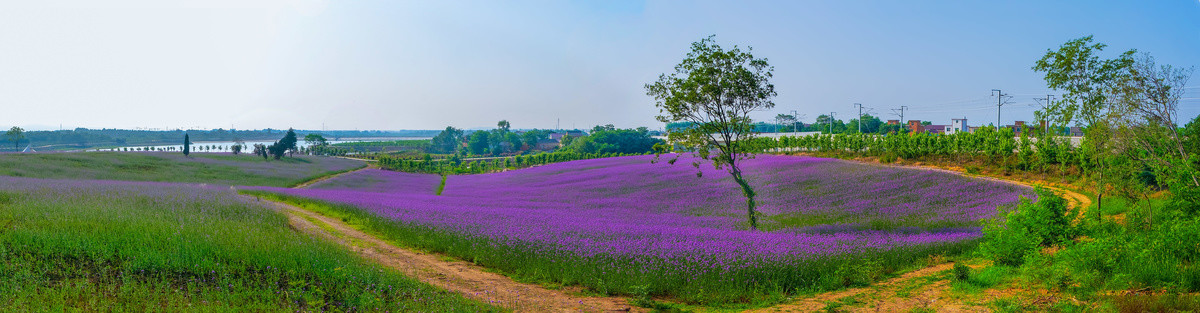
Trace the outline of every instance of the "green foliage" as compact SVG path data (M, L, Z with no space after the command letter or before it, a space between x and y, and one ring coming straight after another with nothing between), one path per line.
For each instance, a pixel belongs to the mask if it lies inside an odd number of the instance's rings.
M1049 119L1056 125L1070 125L1077 117L1089 125L1093 124L1105 118L1104 113L1108 109L1106 100L1115 87L1115 83L1126 75L1126 71L1133 63L1134 50L1124 52L1115 59L1101 59L1097 54L1107 46L1100 43L1094 43L1091 35L1066 42L1056 50L1048 50L1044 56L1034 64L1033 70L1044 73L1048 87L1064 91L1061 100L1052 102L1043 110L1038 111L1039 116Z
M971 268L960 262L956 262L953 267L952 271L954 280L959 281L965 281L969 279L971 275Z
M1063 243L1074 238L1078 233L1072 228L1069 218L1076 215L1072 212L1067 212L1065 200L1050 190L1036 187L1037 201L1033 202L1023 197L1017 208L1007 213L1002 211L999 218L990 221L984 228L985 241L981 246L981 251L996 263L1004 265L1019 265L1023 263L1026 255L1036 251L1040 247Z
M745 143L753 137L753 126L749 114L754 111L773 108L774 104L771 100L776 94L773 84L769 83L773 69L764 58L755 58L749 49L743 51L736 46L728 50L723 49L711 36L693 44L685 59L675 67L674 73L660 75L656 82L645 85L646 93L656 100L656 105L662 114L656 117L661 123L690 122L694 127L678 129L668 133L668 141L695 153L701 158L711 161L716 168L728 167L728 171L741 188L747 200L747 215L752 230L758 228L753 189L745 181L738 166L739 161L751 157L756 151ZM713 155L709 152L715 151L719 152Z
M439 195L440 196L443 192L446 184L447 176L447 175L443 173L440 180L439 184L436 190L435 191L435 195Z
M430 140L413 139L415 140L370 141L348 142L338 143L326 146L314 146L309 148L313 153L325 155L345 155L352 152L359 154L368 153L386 153L407 152L424 153L434 149Z
M8 130L5 134L6 140L13 142L14 146L14 150L20 150L19 145L20 141L25 139L24 133L25 133L24 129L20 127L14 126Z
M297 136L293 129L289 129L283 138L279 140L274 144L267 147L268 151L273 158L277 160L281 159L286 153L297 151Z
M484 155L488 153L490 147L489 138L490 133L483 131L475 131L469 136L467 148L470 153L476 155Z
M638 130L636 129L609 129L594 131L587 136L581 137L572 141L570 145L565 146L560 150L587 154L604 154L608 153L629 154L640 154L652 152L655 145L664 143L664 141L650 137L648 130L643 129Z
M317 146L324 146L328 144L326 138L320 134L311 133L304 136L304 140L310 147Z
M458 150L461 144L463 136L463 131L447 125L446 129L433 138L430 143L429 153L440 153L453 154Z
M182 151L185 156L187 156L190 154L191 146L192 145L188 134L185 134L184 139L184 141Z
M452 294L385 269L334 244L292 230L285 216L269 207L240 200L223 189L159 187L102 192L83 188L66 192L47 189L16 191L21 195L0 206L0 296L0 311L159 311L166 310L227 312L239 311L430 311L495 311L499 309Z

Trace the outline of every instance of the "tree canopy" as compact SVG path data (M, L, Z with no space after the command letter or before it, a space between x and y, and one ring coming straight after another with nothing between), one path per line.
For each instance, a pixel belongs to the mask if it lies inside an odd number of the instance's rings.
M749 116L751 112L773 108L775 104L771 100L776 94L774 85L769 82L773 69L764 58L755 58L750 47L744 51L736 46L727 50L716 43L713 35L692 44L691 49L682 62L675 66L673 73L659 75L658 81L644 85L648 94L655 99L661 115L655 117L663 123L690 122L694 127L675 129L668 133L668 142L693 152L700 158L710 160L717 169L726 169L739 185L747 199L747 214L751 229L758 229L753 188L743 179L739 161L752 157L756 149L747 143L753 138L753 123Z
M14 144L14 149L19 149L19 142L24 139L24 129L20 127L14 126L5 133L5 137Z
M1128 69L1133 63L1133 56L1136 50L1131 50L1121 53L1116 59L1101 59L1097 54L1107 46L1100 43L1094 43L1091 35L1066 42L1056 50L1048 50L1040 60L1036 61L1033 70L1046 73L1044 78L1049 88L1064 91L1060 100L1049 102L1046 107L1037 112L1038 117L1057 125L1069 125L1073 122L1091 124L1095 123L1106 117L1108 96L1119 81L1127 77Z

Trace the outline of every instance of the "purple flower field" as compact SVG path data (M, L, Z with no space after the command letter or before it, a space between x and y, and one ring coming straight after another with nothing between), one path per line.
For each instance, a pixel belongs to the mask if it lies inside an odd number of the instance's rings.
M729 176L704 164L701 178L686 159L674 165L651 163L652 155L576 161L492 174L449 176L442 196L433 195L439 176L371 170L345 175L327 182L322 189L259 188L277 193L352 205L372 214L408 227L422 228L502 249L518 249L535 262L577 262L581 260L606 260L599 271L619 271L625 275L644 277L679 271L725 278L764 267L803 269L802 263L826 263L830 260L882 255L901 250L910 257L968 243L981 236L979 220L993 216L999 207L1016 205L1020 196L1033 194L1030 188L940 172L874 166L829 159L764 155L746 162L747 179L757 188L765 232L746 231L744 198Z

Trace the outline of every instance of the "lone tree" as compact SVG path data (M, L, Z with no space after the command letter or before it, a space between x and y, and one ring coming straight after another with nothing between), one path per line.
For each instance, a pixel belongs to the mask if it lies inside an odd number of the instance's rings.
M285 136L274 144L268 147L268 149L272 156L277 160L281 159L287 152L292 152L296 149L297 137L293 129L289 128Z
M14 143L14 149L19 149L19 142L25 139L24 135L24 129L14 126L5 133L6 138Z
M185 134L185 137L183 147L183 154L186 156L184 157L189 156L190 152L190 148L191 144L190 139L188 134Z
M675 67L675 73L660 75L657 82L644 85L648 95L654 97L661 114L655 117L663 123L682 122L691 123L692 127L676 129L667 134L669 142L689 150L702 159L710 160L716 169L726 169L740 187L747 200L747 216L751 230L757 230L757 216L754 191L744 178L739 162L753 157L755 150L751 142L754 135L750 112L772 108L775 104L770 100L777 94L769 80L772 76L773 69L764 58L754 58L749 47L744 51L735 46L729 50L725 50L714 41L714 35L693 44L685 59ZM678 158L678 154L669 163L673 164ZM699 162L694 162L693 166L700 167Z
M320 134L307 134L304 138L307 145L312 146L323 146L328 144L327 139Z

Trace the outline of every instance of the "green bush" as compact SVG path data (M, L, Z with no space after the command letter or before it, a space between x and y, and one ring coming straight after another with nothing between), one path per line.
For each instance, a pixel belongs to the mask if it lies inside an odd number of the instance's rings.
M1025 255L1036 250L1041 246L1048 246L1065 242L1074 238L1076 234L1070 223L1070 216L1074 216L1074 212L1067 212L1065 200L1051 191L1039 186L1036 190L1038 200L1033 202L1023 197L1017 208L1010 212L1000 214L1003 218L994 219L983 228L985 242L980 246L983 253L998 264L1015 266L1023 263Z
M971 268L962 263L955 263L953 268L954 278L957 281L965 281L970 278L970 274Z

